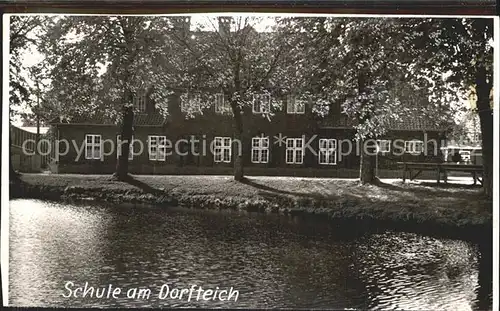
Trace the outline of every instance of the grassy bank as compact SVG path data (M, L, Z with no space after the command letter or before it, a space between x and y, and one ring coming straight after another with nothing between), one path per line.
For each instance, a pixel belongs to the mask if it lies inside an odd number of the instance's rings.
M332 220L355 220L357 224L376 221L378 225L398 226L405 230L414 227L429 230L451 230L465 234L471 230L487 231L491 228L492 216L492 203L481 196L481 188L464 185L451 184L440 186L430 183L403 183L399 181L386 182L378 185L358 185L356 180L277 177L250 177L246 183L234 182L230 176L136 176L128 182L119 182L107 175L56 175L22 174L20 186L11 187L11 197L22 197L59 200L79 200L88 199L119 203L145 203L165 206L178 205L194 208L219 209L228 209L279 213L295 215L313 215Z

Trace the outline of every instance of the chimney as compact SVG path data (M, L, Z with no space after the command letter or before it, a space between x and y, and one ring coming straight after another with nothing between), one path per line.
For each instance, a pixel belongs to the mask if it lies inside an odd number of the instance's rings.
M218 30L220 34L229 34L230 32L231 27L232 17L229 17L225 16L223 17L218 17Z

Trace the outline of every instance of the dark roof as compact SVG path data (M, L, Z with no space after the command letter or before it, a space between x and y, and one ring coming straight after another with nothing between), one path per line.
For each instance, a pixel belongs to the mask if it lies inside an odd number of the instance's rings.
M81 115L75 116L70 119L66 118L56 118L51 121L50 124L78 124L101 125L116 125L119 123L109 118L102 116L94 116L90 117ZM166 119L159 114L135 114L133 126L161 126L165 123Z
M450 126L440 124L431 119L422 117L406 117L400 120L390 120L387 129L395 131L443 131L448 130ZM354 128L357 124L356 120L352 118L342 117L335 117L329 120L325 120L320 122L320 128L330 128L347 129Z
M329 128L348 129L352 128L357 125L356 124L355 120L351 118L349 118L345 116L340 116L342 117L334 117L329 119L325 119L321 121L320 122L320 127L323 128Z
M448 129L448 127L428 118L406 118L402 120L397 121L393 120L390 121L388 128L391 130L414 131L443 131Z

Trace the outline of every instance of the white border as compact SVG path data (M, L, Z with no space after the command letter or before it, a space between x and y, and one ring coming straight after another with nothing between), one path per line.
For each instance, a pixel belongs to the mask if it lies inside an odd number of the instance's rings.
M0 248L1 254L0 259L2 282L2 289L3 305L8 307L8 296L9 280L8 276L9 268L9 184L9 156L5 156L10 154L9 137L10 132L9 119L9 68L10 32L10 14L4 14L2 22L3 24L2 43L3 41L2 51L3 59L2 86L3 90L2 95L2 156L1 169L2 173L1 180L1 231ZM6 40L3 38L9 38Z
M493 93L494 107L494 119L493 184L494 188L493 201L493 297L492 311L500 308L498 300L499 288L499 269L498 262L499 240L498 236L499 232L498 220L499 216L499 194L497 190L499 178L499 115L500 83L499 79L500 69L500 34L500 20L498 16L490 15L481 16L467 15L460 16L454 15L429 15L365 14L320 14L298 13L232 13L219 13L163 14L126 14L130 16L203 16L213 17L218 16L253 16L272 17L279 16L288 17L292 16L309 17L355 17L364 18L368 17L405 18L491 18L494 22L494 69L493 74L494 80ZM26 13L22 14L3 14L3 28L2 38L3 46L3 73L2 86L3 90L2 107L2 156L1 167L3 173L1 177L1 237L0 241L1 253L0 261L2 274L2 283L3 305L8 307L9 238L8 240L9 228L9 159L5 154L9 154L9 103L8 99L9 87L9 56L10 40L3 40L9 38L10 28L10 16L16 15L21 16L29 16L33 15L44 16L68 15L75 16L116 16L125 14L65 14L43 13Z

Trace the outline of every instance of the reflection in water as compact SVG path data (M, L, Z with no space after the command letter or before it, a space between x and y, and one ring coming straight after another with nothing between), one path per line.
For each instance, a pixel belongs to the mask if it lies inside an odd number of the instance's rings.
M473 290L478 282L477 277L477 250L463 241L441 240L410 234L383 234L368 237L358 241L357 254L354 265L360 274L359 278L365 282L370 302L370 307L405 310L425 309L440 310L446 309L463 310L471 310L470 303L476 298L476 294Z
M475 246L459 241L439 239L404 233L364 234L351 234L322 222L292 219L280 216L148 207L124 205L116 206L59 204L33 200L13 200L10 206L10 304L16 306L80 306L175 307L334 308L365 308L467 310L473 308L477 283L477 252ZM158 300L159 288L166 283L175 288L188 288L193 284L207 288L233 288L239 291L239 299L235 302L170 300ZM72 281L79 286L85 285L104 286L108 284L127 290L132 287L150 288L152 292L150 299L132 299L122 295L118 299L64 298L64 283Z

